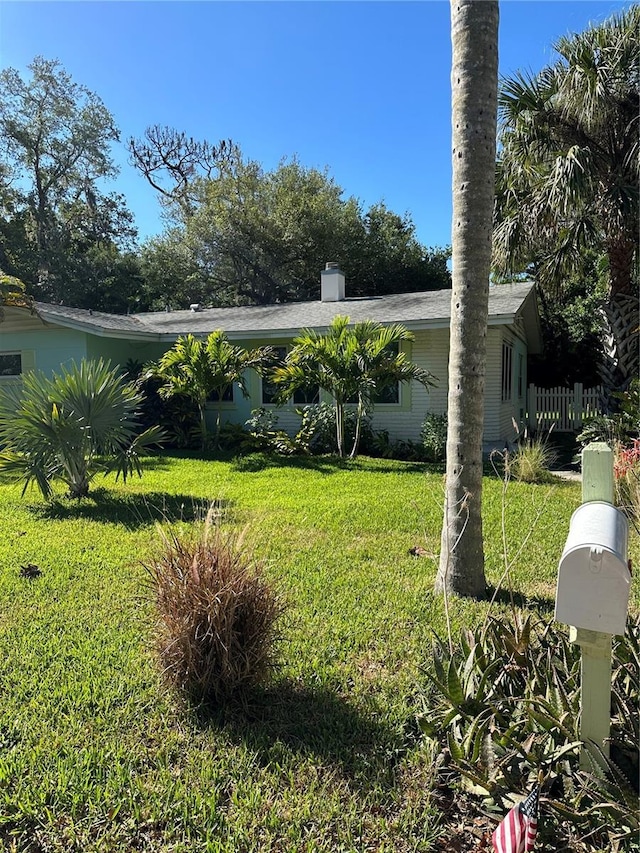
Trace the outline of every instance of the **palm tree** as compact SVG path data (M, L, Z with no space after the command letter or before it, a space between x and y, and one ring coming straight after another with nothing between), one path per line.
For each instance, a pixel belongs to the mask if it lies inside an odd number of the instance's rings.
M350 455L354 459L358 451L363 415L374 406L377 395L386 387L395 383L403 383L414 379L427 387L433 384L433 377L428 371L412 363L400 349L400 342L413 340L413 335L401 325L384 326L370 321L349 325L349 317L337 315L325 335L312 330L303 330L295 340L284 365L273 369L272 380L280 387L279 400L284 401L301 389L321 388L333 397L336 417L336 434L338 453L343 457L345 450L345 406L354 401L357 408L355 437Z
M482 598L486 593L481 508L482 486L482 449L488 303L494 187L497 91L498 0L451 0L452 60L452 129L453 157L452 290L450 336L446 485L441 554L435 589Z
M24 490L34 482L45 498L51 497L53 480L60 479L67 484L71 498L79 498L88 495L90 482L97 472L114 470L125 479L134 472L141 473L140 453L162 440L162 431L155 426L139 434L136 413L141 399L132 383L127 383L109 363L100 361L85 361L49 378L42 373L31 372L24 375L21 383L0 389L0 444L4 449L0 456L0 470L24 478Z
M554 45L560 59L534 76L521 73L502 82L499 98L501 148L498 159L494 249L497 270L510 274L533 264L541 286L551 294L559 290L572 272L578 269L585 249L595 249L607 256L610 284L604 337L613 335L614 342L607 377L611 386L624 386L638 371L637 308L637 280L634 276L638 238L638 177L640 161L640 7L635 5L582 33L559 39Z
M179 337L173 347L165 353L157 363L147 368L147 375L156 375L166 383L159 390L160 395L167 398L177 395L182 395L194 401L198 408L203 450L207 447L208 435L206 419L206 404L212 398L217 404L215 447L219 446L222 409L225 399L235 384L239 387L244 396L248 396L245 371L250 368L261 370L269 356L268 348L248 350L230 343L223 331L216 330L203 340L190 335Z

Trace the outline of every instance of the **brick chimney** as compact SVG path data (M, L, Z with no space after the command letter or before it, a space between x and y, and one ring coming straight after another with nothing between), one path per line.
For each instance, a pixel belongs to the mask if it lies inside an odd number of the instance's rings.
M326 302L343 301L345 298L345 276L340 270L338 264L334 262L327 262L325 269L321 271L321 301Z

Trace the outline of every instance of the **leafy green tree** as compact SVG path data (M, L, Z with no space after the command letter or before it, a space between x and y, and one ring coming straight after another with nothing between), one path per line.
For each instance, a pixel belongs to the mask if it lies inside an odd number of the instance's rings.
M25 285L21 280L14 276L8 275L0 269L0 320L4 318L3 310L3 306L8 306L31 307L32 301L26 294L26 289Z
M614 337L606 378L611 386L626 384L638 371L637 299L638 195L640 104L639 78L640 58L640 6L634 5L605 21L573 36L560 38L554 45L560 59L534 76L521 73L503 82L500 93L500 151L498 160L495 244L495 264L501 272L518 272L533 262L539 282L551 298L579 268L586 248L607 255L610 290L604 308L606 320L602 338Z
M159 389L160 395L168 398L180 394L194 401L198 408L203 449L207 447L208 435L206 420L206 403L212 399L217 403L215 446L219 448L222 408L226 396L236 384L244 396L248 396L246 381L246 371L251 368L260 371L266 364L270 352L267 348L248 350L230 343L223 331L217 329L204 340L189 335L179 337L173 347L164 354L155 365L149 367L147 373L158 377L165 382Z
M58 271L68 283L65 289L64 302L75 307L124 314L131 311L144 310L140 297L144 279L139 256L135 251L124 252L112 243L99 242L88 246L81 252L76 253L71 249L64 254L58 267Z
M321 388L333 397L336 416L336 434L338 454L344 456L345 406L349 403L356 403L357 415L354 443L350 453L351 459L357 455L363 415L374 406L377 397L388 385L416 380L426 387L432 384L433 378L429 372L411 362L399 347L401 342L413 340L413 334L401 325L385 326L369 321L350 326L348 316L337 316L325 335L312 330L304 330L296 338L283 366L273 369L272 379L280 389L278 397L283 402L299 390Z
M605 357L601 335L601 308L606 300L609 286L606 258L588 250L584 254L580 270L563 282L562 290L551 297L541 287L538 292L543 346L541 354L529 357L527 371L530 382L541 387L569 386L576 382L582 383L587 387L598 386L602 380L601 368Z
M138 294L138 305L140 310L163 310L167 307L176 308L187 306L193 303L227 305L233 304L233 295L212 282L210 273L206 266L201 263L192 248L191 241L182 227L170 227L163 234L149 239L142 244L140 252L140 262L142 281Z
M15 186L15 178L12 174L8 163L3 161L3 155L0 153L0 268L6 274L23 279L28 278L25 274L25 270L37 270L37 262L33 244L28 235L29 227L28 219L23 202L23 195Z
M275 171L265 173L258 163L241 161L221 170L219 178L201 183L201 202L184 223L182 236L218 303L263 304L313 298L319 294L319 272L332 252L344 257L349 236L360 229L356 200L341 201L341 190L325 172L301 167L296 161L281 164Z
M45 498L51 497L53 481L60 479L67 485L71 498L86 497L92 479L98 471L114 471L125 480L134 472L141 474L140 454L162 439L162 432L154 426L140 434L136 417L140 399L133 385L124 381L107 361L83 361L79 367L75 365L49 378L42 373L26 373L21 382L0 389L0 444L4 449L0 456L0 470L24 479L24 491L33 482Z
M185 203L170 203L174 220L163 236L148 242L142 250L146 281L145 297L155 308L162 305L167 293L165 270L178 287L175 296L184 305L196 299L207 304L263 304L319 298L320 288L319 273L328 259L338 259L349 280L351 296L449 287L448 251L422 247L415 235L415 228L409 216L399 217L381 204L373 205L365 214L355 197L347 197L326 170L304 168L297 160L282 161L276 169L266 172L257 162L243 160L236 148L236 156L219 164L215 173L206 178L200 174L191 177Z
M2 267L9 273L22 278L35 298L91 306L92 289L83 276L85 255L98 247L127 252L133 248L136 232L122 195L101 192L101 183L117 174L109 146L120 138L113 118L98 96L73 81L57 62L38 57L30 64L31 79L25 81L15 69L6 69L0 73L0 138L3 152L0 156L0 235L3 245ZM97 270L95 253L89 265Z
M449 247L440 248L436 247L426 248L416 238L414 223L409 215L400 216L387 208L384 203L379 202L370 206L366 212L360 214L363 230L355 235L354 244L348 247L342 266L348 276L350 296L372 296L415 291L445 289L451 287L451 275L448 268L450 253Z
M494 184L498 65L498 0L451 0L452 64L452 101L453 283L451 304L446 482L441 551L436 589L482 599L486 594L481 506L482 502L484 391L486 364L486 341Z

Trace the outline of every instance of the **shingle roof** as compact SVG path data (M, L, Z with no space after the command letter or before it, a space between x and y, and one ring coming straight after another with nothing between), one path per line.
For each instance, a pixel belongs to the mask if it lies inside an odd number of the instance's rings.
M112 337L136 337L165 340L188 334L203 335L222 328L230 337L245 337L258 334L262 337L289 336L306 327L325 329L337 315L348 315L352 322L370 320L385 323L401 323L412 329L449 326L451 289L373 297L352 298L337 302L302 302L261 306L250 306L143 313L125 316L36 302L37 312L45 321L92 331L96 334ZM533 285L531 281L491 287L489 299L489 323L513 323L531 300Z
M44 321L65 326L80 327L95 331L134 332L145 332L144 328L133 315L117 315L108 313L70 307L56 304L35 302L35 311Z

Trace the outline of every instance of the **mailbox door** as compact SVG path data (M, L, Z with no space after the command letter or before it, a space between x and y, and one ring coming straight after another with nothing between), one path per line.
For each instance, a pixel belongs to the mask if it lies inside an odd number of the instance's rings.
M630 586L630 575L626 566L622 564L617 554L602 550L598 556L589 546L574 549L564 554L560 564L556 597L555 620L577 627L608 634L623 634L625 630Z

